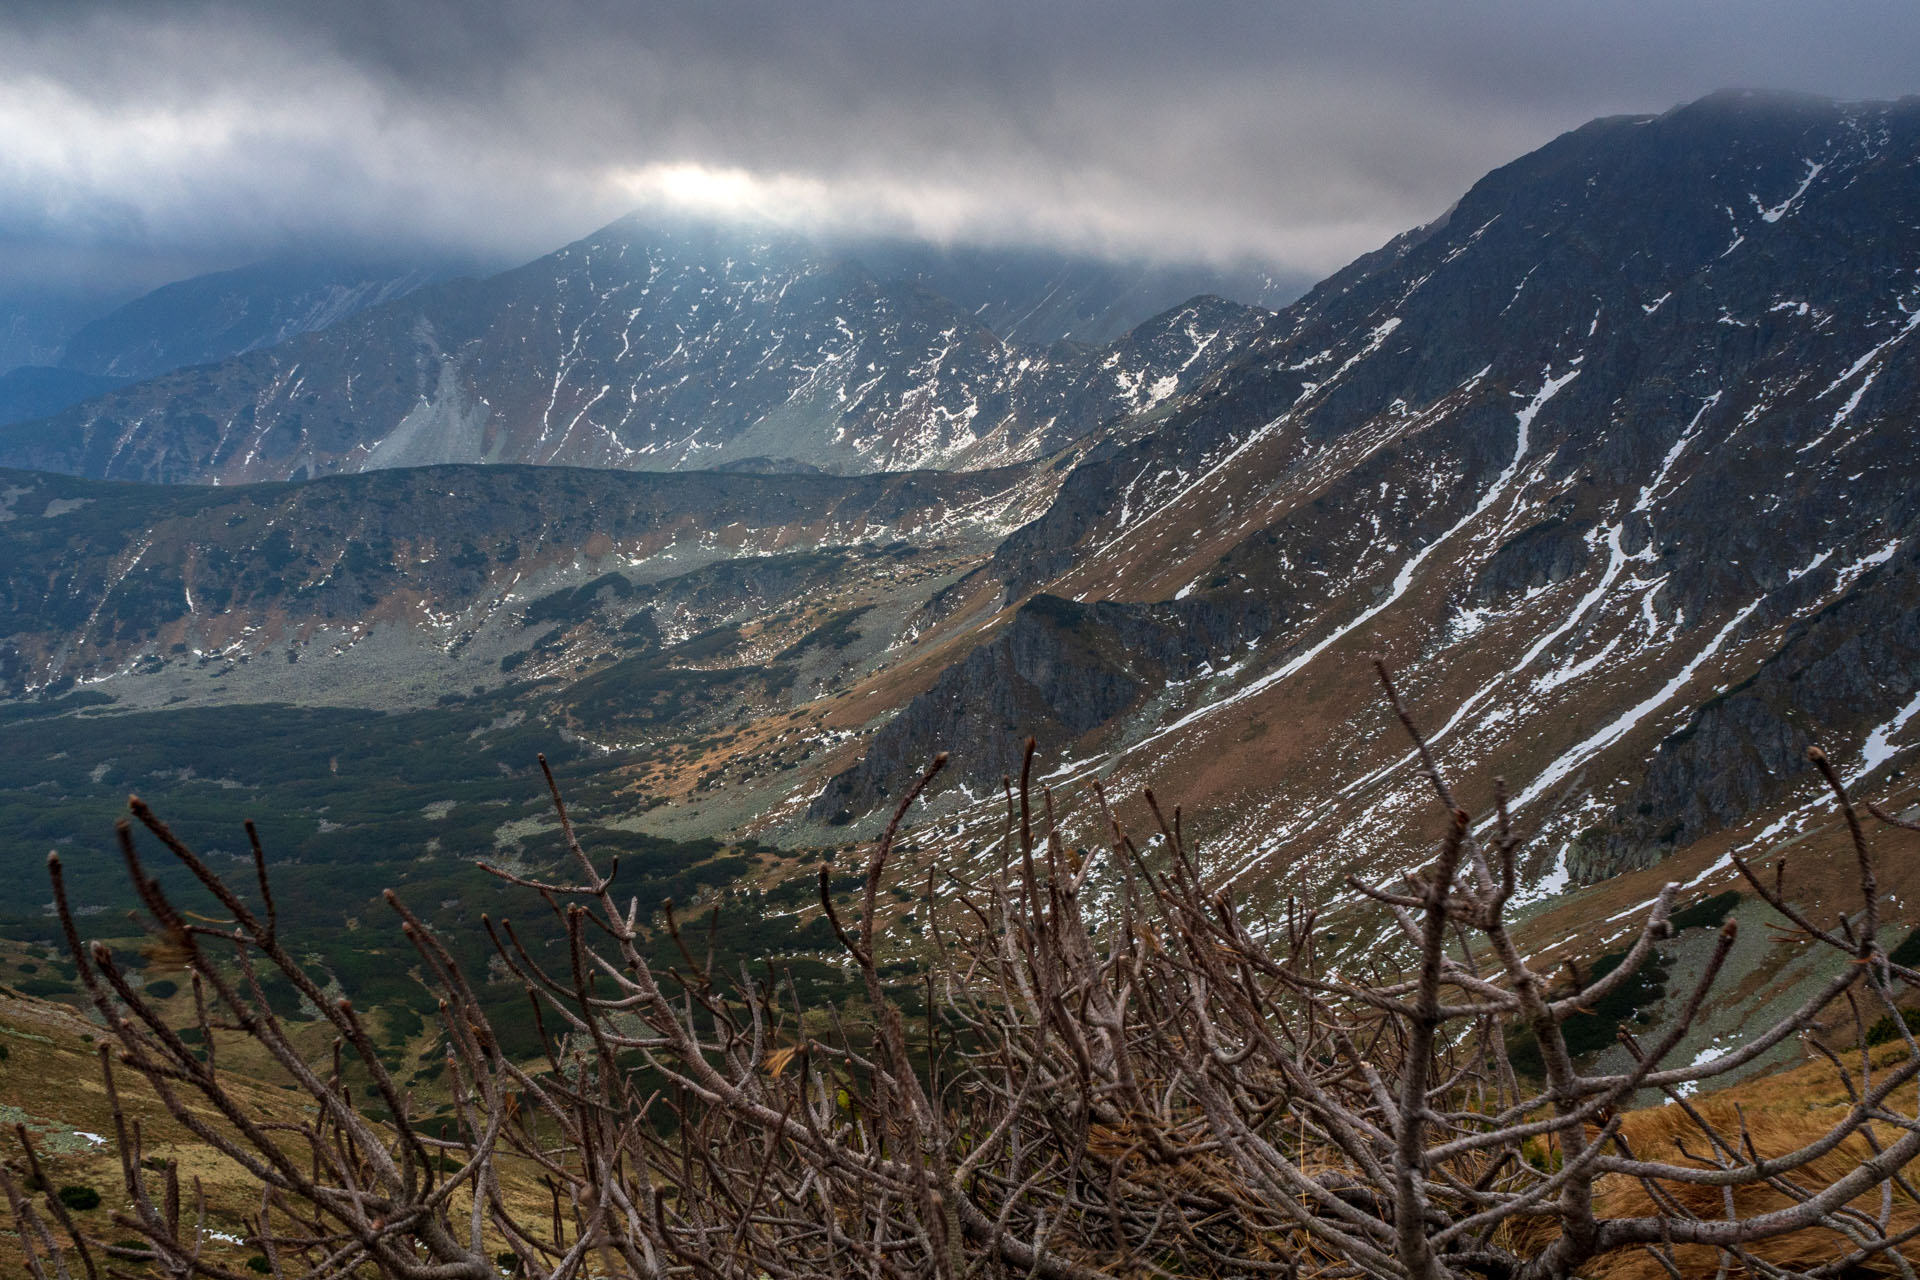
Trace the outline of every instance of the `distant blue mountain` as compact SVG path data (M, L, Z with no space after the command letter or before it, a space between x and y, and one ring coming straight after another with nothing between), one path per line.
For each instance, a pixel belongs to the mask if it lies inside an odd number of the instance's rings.
M101 394L122 384L124 379L47 366L25 365L0 373L0 426L49 416L90 397Z
M79 327L127 301L134 290L112 290L81 282L31 284L18 281L0 282L0 374L22 366L57 364L67 340Z
M186 366L212 363L318 329L457 273L454 263L281 258L170 283L107 311L108 299L56 296L11 297L0 302L0 425L48 416L121 385Z
M458 274L465 263L282 258L199 276L160 287L78 328L66 341L58 364L62 369L135 381L181 367L214 362L279 343L300 334L324 328L372 306L397 299L427 284Z

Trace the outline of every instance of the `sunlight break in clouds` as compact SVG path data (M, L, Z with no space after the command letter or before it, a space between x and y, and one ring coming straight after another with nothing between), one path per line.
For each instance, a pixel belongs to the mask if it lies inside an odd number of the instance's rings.
M1483 0L1427 7L1363 0L1337 5L1276 5L1260 0L1121 7L1089 0L964 0L940 7L748 0L701 8L634 0L334 0L326 6L191 0L158 5L95 0L11 0L0 20L0 288L29 272L118 274L141 256L209 267L304 247L454 250L528 259L641 205L757 218L814 231L898 231L959 240L1266 265L1290 274L1322 274L1443 212L1479 175L1597 114L1659 111L1731 83L1859 97L1906 93L1920 56L1920 11L1888 0L1645 3L1609 0L1574 6Z

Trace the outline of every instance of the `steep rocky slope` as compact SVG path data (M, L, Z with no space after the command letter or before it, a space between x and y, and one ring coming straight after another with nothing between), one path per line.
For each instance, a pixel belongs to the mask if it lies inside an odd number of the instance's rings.
M946 801L961 828L993 833L997 803L965 800L996 786L1012 755L1004 740L1044 729L1056 785L1103 773L1116 794L1148 780L1207 814L1210 867L1227 883L1316 890L1348 866L1389 869L1421 854L1422 787L1365 665L1378 652L1394 664L1475 809L1503 771L1525 822L1546 832L1529 875L1538 892L1660 860L1682 845L1799 795L1812 737L1844 755L1848 772L1883 779L1920 710L1915 604L1920 451L1914 449L1920 285L1920 103L1849 105L1728 93L1662 115L1599 120L1486 177L1443 219L1358 262L1273 319L1222 374L1147 429L1104 443L1069 475L1048 514L1003 542L990 566L943 595L924 625L993 629L920 694L810 806L815 820L874 808L884 779L941 748L955 752ZM1141 619L1177 608L1214 610L1245 626L1196 632L1177 661L1148 664L1121 640ZM968 673L992 668L1008 708L995 741ZM1113 693L1113 651L1129 652L1131 693ZM1041 625L1064 610L1046 599L1080 603L1073 626Z
M798 240L696 227L665 229L630 218L532 264L482 281L452 280L261 352L157 377L41 421L0 429L0 464L119 479L232 483L452 462L521 462L647 470L701 469L770 459L775 466L848 472L999 465L1047 454L1114 417L1146 410L1199 383L1267 313L1215 298L1200 298L1151 319L1103 348L1061 342L1044 349L1005 342L978 315L917 282L940 264L896 262L894 277ZM1012 320L1037 281L984 279L972 273L968 286Z

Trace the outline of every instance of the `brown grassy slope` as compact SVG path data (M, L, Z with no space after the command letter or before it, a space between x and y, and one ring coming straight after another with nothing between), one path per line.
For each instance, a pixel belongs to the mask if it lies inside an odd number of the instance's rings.
M24 1125L54 1189L70 1185L91 1187L102 1195L99 1208L74 1215L84 1231L110 1239L133 1239L135 1233L116 1227L111 1215L131 1208L124 1190L113 1119L102 1078L98 1042L100 1031L70 1006L0 989L0 1042L9 1053L0 1066L0 1112L8 1123L0 1149L18 1184L23 1166L14 1125ZM248 1233L247 1217L258 1209L259 1187L167 1116L159 1100L124 1071L116 1074L129 1108L129 1119L140 1122L150 1156L178 1161L184 1194L191 1194L194 1178L205 1188L209 1230L239 1239ZM294 1119L299 1109L291 1094L235 1073L231 1088L248 1107L277 1118ZM26 1275L8 1214L7 1230L0 1233L0 1271ZM209 1247L209 1256L238 1266L254 1251L218 1238Z
M1738 1135L1743 1114L1756 1151L1762 1158L1779 1156L1817 1140L1844 1116L1850 1102L1831 1065L1815 1062L1689 1102L1699 1114L1723 1134ZM1628 1114L1622 1131L1638 1157L1687 1165L1711 1149L1707 1141L1677 1103ZM1855 1247L1830 1230L1808 1229L1757 1244L1753 1254L1783 1268L1804 1270L1833 1260ZM1657 1212L1654 1199L1640 1182L1616 1174L1599 1182L1597 1200L1602 1218L1636 1217ZM1669 1274L1649 1253L1638 1248L1607 1254L1591 1266L1592 1280L1661 1280ZM1797 1181L1812 1191L1838 1180L1871 1154L1866 1140L1856 1137L1813 1163ZM1704 1219L1720 1218L1725 1212L1721 1189L1690 1183L1665 1183L1659 1189ZM1735 1211L1744 1218L1789 1207L1793 1202L1785 1192L1760 1187L1741 1189L1735 1196ZM1677 1246L1673 1257L1686 1277L1715 1275L1723 1259L1717 1250L1704 1246ZM1891 1201L1889 1231L1894 1233L1920 1226L1920 1202L1896 1188ZM1878 1188L1854 1202L1853 1208L1876 1220L1883 1209ZM1896 1275L1893 1263L1866 1263L1852 1275ZM1899 1056L1905 1051L1890 1045L1879 1057ZM1898 1135L1883 1130L1878 1136L1883 1143Z
M74 1215L85 1234L109 1241L134 1241L137 1234L114 1223L113 1214L132 1208L123 1183L118 1141L101 1071L102 1031L71 1005L24 995L0 984L0 1044L7 1052L0 1064L0 1156L19 1185L24 1171L15 1125L24 1125L53 1190L70 1185L88 1186L101 1193L100 1207ZM196 1178L206 1194L209 1259L237 1268L259 1251L243 1245L260 1204L261 1186L175 1121L137 1073L120 1067L114 1074L130 1122L139 1124L148 1158L177 1161L183 1197L190 1206ZM278 1079L266 1054L237 1034L217 1033L216 1055L228 1088L244 1109L277 1122L292 1123L312 1114L301 1093ZM546 1192L511 1159L502 1162L506 1198L532 1220L545 1221ZM329 1028L319 1023L291 1023L288 1028L310 1062L323 1062L331 1052ZM26 1275L9 1211L0 1207L0 1276ZM184 992L165 1003L177 1026L191 1023L191 997ZM21 949L17 943L0 942L0 969ZM195 1113L217 1124L210 1108L198 1106ZM430 1111L432 1100L416 1098Z

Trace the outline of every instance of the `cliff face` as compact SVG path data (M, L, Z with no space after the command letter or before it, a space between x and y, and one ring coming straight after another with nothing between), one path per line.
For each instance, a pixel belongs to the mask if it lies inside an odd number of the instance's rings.
M1911 715L1920 685L1920 554L1910 540L1893 557L1863 573L1857 586L1809 618L1792 624L1778 650L1765 657L1753 674L1703 704L1656 747L1636 785L1600 824L1581 835L1577 871L1583 878L1595 879L1655 863L1673 850L1780 802L1808 775L1807 749L1815 744L1860 743L1860 751L1842 760L1849 777L1862 778L1892 758L1892 738Z
M1044 741L1056 752L1069 752L1080 740L1145 703L1169 685L1198 681L1231 664L1235 651L1266 630L1272 619L1265 601L1179 601L1149 606L1105 601L1088 604L1039 593L1027 599L1001 633L943 671L933 688L915 698L880 731L858 764L836 776L809 807L811 817L843 823L884 803L888 795L950 744L968 744L955 758L958 766L944 783L978 792L1019 773L1027 734Z

